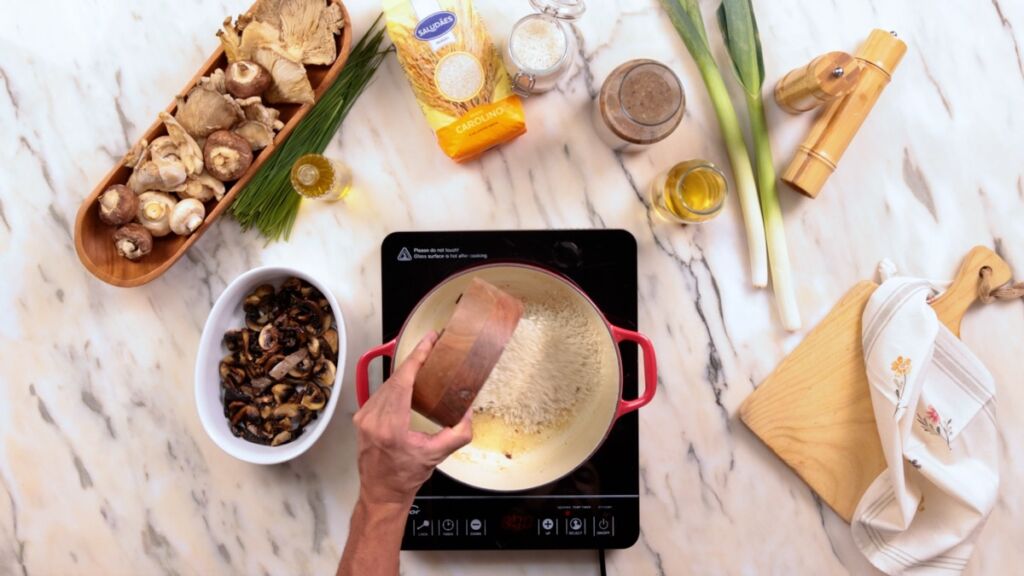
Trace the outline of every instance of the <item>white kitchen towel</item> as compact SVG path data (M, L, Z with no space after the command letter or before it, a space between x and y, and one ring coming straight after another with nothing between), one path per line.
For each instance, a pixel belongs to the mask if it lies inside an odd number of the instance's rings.
M858 503L851 526L855 542L871 564L888 574L957 574L964 570L978 534L996 500L999 478L993 378L973 353L940 322L928 302L935 289L929 281L893 276L874 292L864 311L862 339L873 409L888 469L877 477Z

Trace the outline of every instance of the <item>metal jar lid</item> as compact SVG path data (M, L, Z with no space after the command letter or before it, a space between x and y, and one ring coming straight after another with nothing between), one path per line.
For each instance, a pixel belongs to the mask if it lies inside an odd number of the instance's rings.
M550 15L556 18L570 21L578 19L585 12L586 8L584 0L530 0L530 4L539 12Z

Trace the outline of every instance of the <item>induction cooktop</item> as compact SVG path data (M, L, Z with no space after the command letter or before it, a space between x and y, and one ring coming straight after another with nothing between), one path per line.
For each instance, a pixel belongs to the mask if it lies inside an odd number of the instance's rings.
M601 448L572 474L547 485L523 492L499 493L472 488L436 471L420 490L410 511L402 544L402 550L473 549L596 549L627 548L636 542L639 534L639 501L638 416L635 411L618 420ZM382 244L383 341L395 339L409 313L424 295L452 274L473 266L496 263L527 263L543 266L569 277L589 295L613 325L637 330L637 245L631 234L621 230L583 230L569 231L396 232L388 236ZM638 366L636 348L628 345L622 349L625 398L637 396ZM385 362L385 375L391 369Z

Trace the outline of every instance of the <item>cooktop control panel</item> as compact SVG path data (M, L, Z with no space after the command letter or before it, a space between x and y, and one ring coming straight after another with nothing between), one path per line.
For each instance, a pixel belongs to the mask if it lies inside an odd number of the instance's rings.
M405 550L463 549L487 548L530 549L548 548L557 549L586 547L619 548L630 547L638 538L639 528L636 518L638 511L638 498L601 498L588 503L569 497L563 501L526 497L495 506L493 501L484 507L472 499L418 500L411 509L403 544Z

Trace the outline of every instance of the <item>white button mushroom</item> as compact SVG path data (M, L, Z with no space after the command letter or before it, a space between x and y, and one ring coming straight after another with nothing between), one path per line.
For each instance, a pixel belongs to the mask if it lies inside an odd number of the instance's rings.
M176 202L172 196L164 192L150 191L139 195L140 206L137 217L140 223L155 237L161 237L170 233L170 215L175 206Z
M202 223L206 213L204 205L198 200L194 198L189 198L180 201L174 207L170 215L169 224L172 231L176 234L184 236L193 233Z

